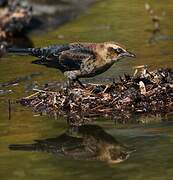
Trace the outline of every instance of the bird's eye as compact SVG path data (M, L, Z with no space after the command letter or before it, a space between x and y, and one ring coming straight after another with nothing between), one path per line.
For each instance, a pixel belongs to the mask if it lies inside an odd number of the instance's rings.
M115 53L119 54L123 53L123 49L119 48L118 48L114 50L117 52Z

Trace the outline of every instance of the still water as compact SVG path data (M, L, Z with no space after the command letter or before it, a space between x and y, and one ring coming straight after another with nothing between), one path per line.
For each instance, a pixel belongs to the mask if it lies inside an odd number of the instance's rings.
M28 87L32 87L33 84L40 84L52 81L62 81L65 79L57 69L51 69L31 63L34 59L33 57L21 57L13 55L7 55L0 60L0 83L6 82L22 76L27 76L24 81L15 86L1 87L2 90L12 90L4 94L0 95L0 179L4 180L19 179L98 179L120 179L139 180L144 179L163 180L171 180L173 175L173 139L173 120L171 115L165 118L159 117L153 117L149 119L142 117L138 117L144 121L149 121L149 123L143 124L118 125L109 120L98 119L97 124L119 141L129 146L135 147L136 151L132 153L126 161L118 164L114 164L93 160L77 160L67 157L63 158L51 153L31 151L12 151L7 147L11 144L32 144L34 140L52 138L56 137L64 133L68 127L63 117L56 120L52 117L44 116L36 116L32 111L12 103L12 118L8 121L8 106L7 101L9 98L14 100L30 93ZM151 19L144 7L146 1L128 0L119 1L113 0L102 0L97 3L88 10L85 14L66 24L61 27L40 36L33 33L30 36L33 42L34 46L45 46L49 44L83 41L101 42L113 40L125 45L131 51L135 52L137 56L136 60L125 59L117 63L107 72L91 80L100 81L106 79L103 77L115 77L126 72L133 73L133 66L147 64L151 70L160 67L173 67L173 27L172 23L173 13L173 4L172 0L159 1L155 0L151 2L152 7L160 17L161 29L160 33L156 38L156 42L149 44L148 42L152 35L151 31L153 27ZM29 76L34 73L38 73L38 76Z

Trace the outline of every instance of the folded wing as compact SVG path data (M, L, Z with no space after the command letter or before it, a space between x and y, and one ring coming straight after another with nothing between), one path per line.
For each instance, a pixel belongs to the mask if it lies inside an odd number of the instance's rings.
M64 71L80 70L79 69L81 68L81 64L83 64L86 60L95 59L95 55L93 51L88 48L82 47L84 48L79 47L75 48L76 47L73 47L69 50L68 50L61 52L60 56L59 57L59 63L64 67Z

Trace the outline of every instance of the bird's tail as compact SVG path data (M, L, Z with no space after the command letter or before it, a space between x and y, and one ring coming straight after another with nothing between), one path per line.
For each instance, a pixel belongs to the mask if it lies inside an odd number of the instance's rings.
M7 51L9 53L13 53L21 55L29 55L37 57L37 58L46 59L50 56L56 54L57 57L60 52L61 52L69 49L69 45L51 45L51 46L40 48L21 48L23 49L17 48L8 48Z
M8 53L12 53L22 55L29 55L34 56L40 58L46 57L47 53L48 52L44 50L46 49L40 48L8 48L7 51Z
M34 151L38 149L36 148L38 148L36 144L11 144L10 146L9 144L9 148L10 150L14 150L19 151L17 150L22 151Z
M29 54L30 55L31 54L32 55L33 50L34 52L34 48L8 48L8 53L12 53L25 55Z

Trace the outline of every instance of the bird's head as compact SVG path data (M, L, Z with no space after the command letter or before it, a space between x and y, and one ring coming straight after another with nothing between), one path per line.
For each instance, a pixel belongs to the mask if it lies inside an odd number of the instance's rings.
M109 59L115 61L116 61L124 57L128 57L135 58L136 56L136 55L128 51L121 45L117 43L113 42L106 42L104 45L105 50L106 48L106 53L107 59Z

